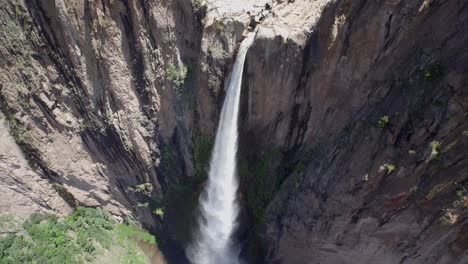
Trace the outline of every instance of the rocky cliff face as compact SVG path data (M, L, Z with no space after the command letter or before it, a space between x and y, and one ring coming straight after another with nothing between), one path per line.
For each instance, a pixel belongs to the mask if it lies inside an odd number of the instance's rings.
M289 32L273 27L260 28L258 39L249 54L245 106L244 133L249 140L243 148L254 157L248 164L255 187L247 187L248 202L263 223L262 237L266 242L267 261L273 263L458 263L467 262L467 142L467 103L466 54L468 3L461 1L337 1L327 5L316 22L310 26L311 33L305 37L289 36L276 32ZM319 0L308 6L321 5ZM262 146L253 148L252 143Z
M0 0L0 105L2 113L0 160L0 210L24 217L35 211L68 214L76 205L103 206L118 217L134 217L148 227L165 233L182 245L188 240L198 193L203 184L211 146L224 93L223 86L244 31L248 25L259 27L257 39L247 55L242 98L239 170L243 210L239 235L245 245L244 256L254 263L349 263L350 259L360 263L463 263L468 261L468 177L467 67L468 7L467 1L328 1L324 0L268 1L73 1L22 1ZM166 209L164 215L151 213L160 208Z
M131 208L138 203L142 204L161 196L162 186L167 185L171 178L192 174L189 154L192 120L189 103L186 99L194 93L193 88L180 82L182 76L189 81L194 79L192 69L187 69L187 65L193 66L197 60L200 35L198 31L200 26L194 15L191 4L183 2L155 3L128 1L106 1L99 3L76 1L27 1L20 3L13 1L2 1L2 58L1 77L2 111L8 119L10 131L23 151L25 157L36 172L36 177L48 180L60 196L70 205L104 206L116 215L141 215L149 225L155 223L147 209ZM165 157L180 165L173 168L161 164ZM31 193L23 192L17 195L28 197ZM60 207L51 206L55 210L66 210ZM12 175L1 175L7 178Z

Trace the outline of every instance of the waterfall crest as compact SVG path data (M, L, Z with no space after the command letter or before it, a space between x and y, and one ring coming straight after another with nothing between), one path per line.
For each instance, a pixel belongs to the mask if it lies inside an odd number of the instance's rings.
M200 209L201 215L198 221L199 229L194 242L187 249L187 255L192 262L198 264L234 264L239 263L239 248L231 238L236 225L238 210L236 195L238 184L236 174L236 160L238 133L238 114L244 63L247 51L253 43L255 36L255 32L251 32L241 43L238 52L237 57L228 81L226 98L223 105L216 136L215 143L211 158L208 183L200 199Z

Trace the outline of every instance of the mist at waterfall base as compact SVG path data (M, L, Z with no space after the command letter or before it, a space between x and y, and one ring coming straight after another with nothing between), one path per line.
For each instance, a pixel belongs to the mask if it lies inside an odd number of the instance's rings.
M232 239L232 235L236 227L238 212L238 206L236 196L238 185L236 174L236 160L238 133L238 114L244 63L247 51L254 41L255 33L251 32L240 45L234 66L229 78L227 88L227 94L222 109L214 146L211 158L208 182L206 187L200 198L200 210L201 214L198 220L198 228L195 240L187 249L187 254L191 262L197 264L235 264L240 263L239 255L240 247Z

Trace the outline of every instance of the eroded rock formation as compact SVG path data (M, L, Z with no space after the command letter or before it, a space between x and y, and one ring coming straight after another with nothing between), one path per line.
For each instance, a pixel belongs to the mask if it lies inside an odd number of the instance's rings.
M58 1L0 0L0 103L2 115L0 154L0 210L24 217L35 211L67 214L77 205L104 207L117 217L133 217L155 231L165 233L183 247L190 238L197 198L204 180L210 150L224 92L224 84L243 33L249 25L259 27L257 38L247 55L241 107L239 175L241 181L240 198L243 209L239 234L244 244L243 256L253 263L463 263L468 261L468 164L467 38L468 2L427 0L409 1L321 0L271 1L87 1L65 0ZM162 207L166 210L164 217L151 211Z

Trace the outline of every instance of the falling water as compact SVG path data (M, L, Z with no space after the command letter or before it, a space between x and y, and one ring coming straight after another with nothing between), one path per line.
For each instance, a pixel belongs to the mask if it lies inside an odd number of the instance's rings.
M229 79L227 89L227 93L222 110L210 164L209 179L205 190L200 199L200 207L201 215L199 221L199 228L197 236L194 243L188 247L187 254L192 262L198 264L232 264L239 263L239 248L232 239L232 235L236 225L236 220L238 213L238 208L236 200L236 195L238 184L236 177L236 160L238 129L238 115L242 78L244 63L247 51L254 41L255 33L251 32L241 43L234 66Z

